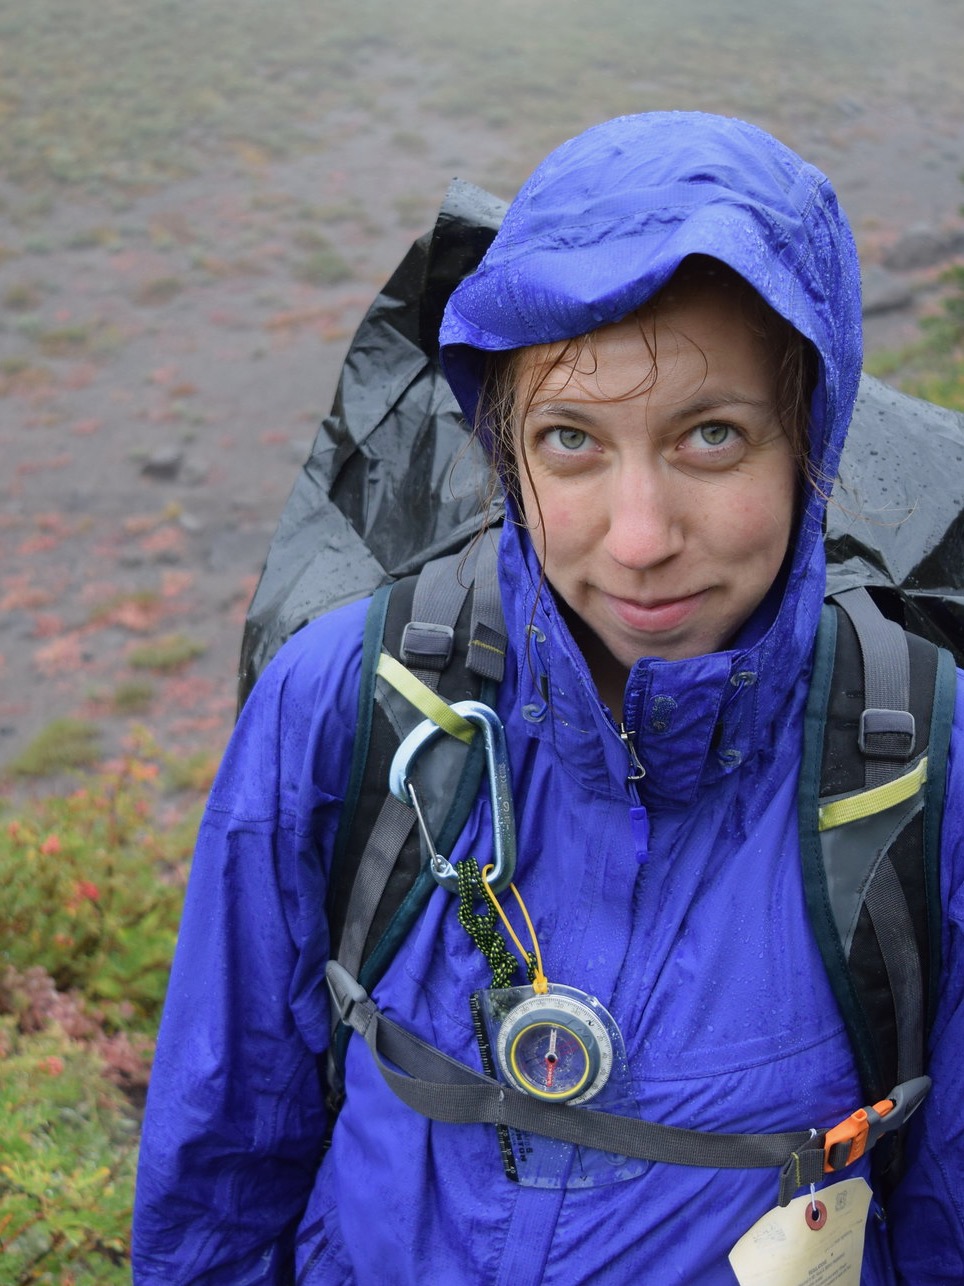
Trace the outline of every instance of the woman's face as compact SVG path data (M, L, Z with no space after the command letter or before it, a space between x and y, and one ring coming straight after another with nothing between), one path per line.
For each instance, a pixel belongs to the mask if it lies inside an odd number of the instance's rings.
M644 312L599 331L573 361L554 364L565 344L527 349L517 375L515 404L522 419L514 429L524 515L545 570L604 693L642 656L674 660L720 650L754 611L776 578L786 553L794 519L797 471L791 444L777 417L774 363L765 340L748 326L733 295L706 281L663 293L656 313Z

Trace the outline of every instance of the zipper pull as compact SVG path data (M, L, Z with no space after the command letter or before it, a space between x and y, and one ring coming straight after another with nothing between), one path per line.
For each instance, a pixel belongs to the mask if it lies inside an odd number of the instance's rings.
M637 861L641 866L647 862L649 855L650 828L647 810L641 802L639 792L639 783L646 777L646 771L639 758L635 746L633 734L620 722L619 734L629 757L630 762L627 777L627 788L634 802L629 809L631 828Z
M619 735L629 756L630 764L629 771L627 775L627 785L635 786L645 778L646 771L639 758L635 747L634 735L620 722Z

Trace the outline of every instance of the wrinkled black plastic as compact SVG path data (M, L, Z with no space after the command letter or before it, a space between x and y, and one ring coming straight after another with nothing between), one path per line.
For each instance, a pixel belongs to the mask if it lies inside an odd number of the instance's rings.
M864 376L827 519L828 593L860 585L869 586L880 608L907 628L948 648L964 666L964 415L900 393L877 380Z
M377 586L420 567L426 560L460 548L479 529L488 476L486 463L471 438L438 364L438 334L445 303L458 281L476 267L504 216L505 204L482 190L458 180L451 185L434 230L416 241L368 311L350 345L330 415L325 418L283 512L246 619L239 672L239 704L243 704L259 672L286 639L320 613L372 592Z
M452 183L434 230L415 242L364 318L349 348L330 415L324 421L283 512L246 619L239 675L239 704L243 704L258 674L285 640L315 616L361 596L433 558L461 547L481 526L488 474L486 463L469 434L439 367L437 337L445 302L459 280L476 266L504 216L505 204L469 183ZM828 516L829 590L869 585L883 610L912 629L950 648L964 665L964 416L901 394L865 375Z

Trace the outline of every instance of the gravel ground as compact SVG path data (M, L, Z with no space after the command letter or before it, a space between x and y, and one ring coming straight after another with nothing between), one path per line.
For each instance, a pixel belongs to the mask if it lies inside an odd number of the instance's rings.
M964 51L958 24L930 47L920 34L888 64L843 75L839 57L810 80L796 50L785 51L797 91L787 94L779 66L740 44L760 35L746 4L734 5L716 87L705 79L691 92L670 47L645 85L555 114L550 99L539 116L453 113L445 108L439 67L383 46L358 56L349 96L332 89L301 111L299 146L282 157L244 138L213 148L193 174L149 183L44 183L7 164L0 176L0 440L5 465L0 480L0 765L9 765L53 719L85 719L98 728L104 755L116 754L142 724L178 759L216 762L233 721L236 662L244 613L284 500L330 399L349 338L368 303L413 239L430 225L449 178L459 175L507 196L548 146L589 121L636 105L717 106L770 127L831 175L851 216L866 267L868 350L913 340L919 315L934 305L940 268L961 252L962 93L953 70ZM696 39L708 64L714 51L705 28L679 25L680 50ZM935 31L956 12L946 0L928 0L921 13ZM6 791L47 790L50 786L7 775ZM867 0L862 9L871 18L882 6Z

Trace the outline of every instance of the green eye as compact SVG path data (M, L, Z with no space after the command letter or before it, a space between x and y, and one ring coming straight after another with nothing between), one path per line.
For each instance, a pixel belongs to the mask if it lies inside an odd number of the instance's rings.
M699 434L703 442L708 446L715 447L723 445L732 431L730 425L720 424L708 424L699 427Z
M573 451L577 450L584 446L587 439L585 431L573 428L559 428L556 432L558 444L566 450Z

